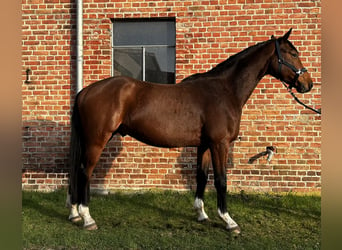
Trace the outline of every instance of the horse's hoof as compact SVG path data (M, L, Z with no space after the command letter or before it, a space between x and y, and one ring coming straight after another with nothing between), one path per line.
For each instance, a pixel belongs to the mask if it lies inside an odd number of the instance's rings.
M82 220L83 219L79 216L75 216L77 217L69 218L69 219L72 223L76 223Z
M230 232L231 233L235 236L238 236L241 232L241 230L239 226L236 226L236 227L228 229Z
M203 223L201 222L207 222L211 220L208 218L204 218L202 219L198 219L198 223L199 222Z
M84 229L89 230L87 231L97 230L98 228L96 224L97 223L94 223L86 226L84 226Z
M208 216L201 216L199 217L198 218L198 222L210 221L208 220L210 220Z

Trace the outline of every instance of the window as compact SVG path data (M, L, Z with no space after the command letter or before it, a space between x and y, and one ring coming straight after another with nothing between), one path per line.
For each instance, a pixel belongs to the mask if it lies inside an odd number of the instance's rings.
M175 83L175 23L174 19L113 19L113 72L114 76L124 75L132 77L139 80L162 83Z

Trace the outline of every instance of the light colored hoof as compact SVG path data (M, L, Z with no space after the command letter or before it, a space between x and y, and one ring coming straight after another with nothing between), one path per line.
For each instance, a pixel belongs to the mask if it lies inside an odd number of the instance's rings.
M196 198L194 204L194 208L197 212L198 214L198 219L197 219L199 222L208 220L208 215L205 213L204 208L204 204L202 200L198 198Z
M205 214L198 217L198 222L203 222L209 220L209 217Z
M83 219L79 216L75 216L77 217L69 218L69 219L72 223L76 223L81 221Z
M241 232L241 230L239 226L236 227L228 229L230 232L231 233L235 236L238 236Z
M97 230L98 228L96 224L96 223L92 224L89 225L85 226L84 225L84 229L89 230L87 231Z

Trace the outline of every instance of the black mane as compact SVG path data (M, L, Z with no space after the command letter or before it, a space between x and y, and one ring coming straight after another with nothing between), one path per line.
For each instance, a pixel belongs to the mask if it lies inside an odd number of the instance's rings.
M237 61L246 56L260 47L271 41L272 40L266 40L268 41L261 42L251 46L229 57L229 58L222 62L218 64L207 72L200 73L196 73L187 77L182 80L182 82L185 81L194 80L204 76L213 77L218 75L224 71Z

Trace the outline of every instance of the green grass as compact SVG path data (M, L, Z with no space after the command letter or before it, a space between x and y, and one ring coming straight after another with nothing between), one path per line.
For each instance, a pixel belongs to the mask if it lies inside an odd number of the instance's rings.
M192 207L195 195L191 192L155 191L143 192L120 192L105 196L93 195L90 205L91 214L97 222L99 229L95 231L87 231L82 229L82 224L74 225L67 221L68 211L65 207L66 190L60 190L53 193L23 192L22 210L23 228L23 249L30 249L321 249L320 196L299 196L292 194L281 195L259 194L228 194L228 206L230 214L242 229L241 235L235 237L225 230L225 224L218 218L216 206L216 194L212 192L206 193L205 206L210 221L202 223L197 222L197 216Z

